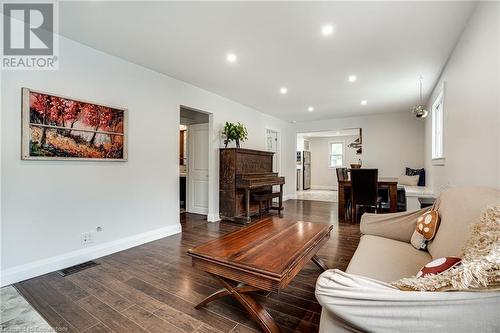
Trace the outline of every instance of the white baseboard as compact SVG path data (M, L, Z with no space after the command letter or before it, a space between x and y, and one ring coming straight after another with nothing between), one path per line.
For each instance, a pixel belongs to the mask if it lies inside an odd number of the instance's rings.
M314 190L337 190L337 187L332 185L311 185L311 189Z
M67 253L49 258L40 260L6 269L1 271L1 278L0 285L3 286L11 284L41 275L78 264L87 261L91 260L117 252L162 238L181 232L181 225L177 222L176 224L162 228L116 240L77 250Z
M296 195L294 194L287 194L283 196L283 201L292 200L290 199L295 199L296 197Z
M218 213L208 214L207 217L207 221L210 222L217 222L221 220L219 213L217 212Z

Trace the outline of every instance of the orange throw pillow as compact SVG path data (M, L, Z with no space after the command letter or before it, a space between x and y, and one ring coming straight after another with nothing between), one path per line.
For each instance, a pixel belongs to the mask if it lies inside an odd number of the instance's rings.
M422 235L425 240L429 241L433 239L436 234L440 221L438 212L434 210L430 210L422 215L417 220L416 231Z

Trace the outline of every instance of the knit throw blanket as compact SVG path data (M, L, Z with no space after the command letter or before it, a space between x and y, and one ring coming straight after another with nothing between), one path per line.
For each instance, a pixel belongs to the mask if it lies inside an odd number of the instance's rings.
M430 275L418 278L416 277L404 278L391 283L393 285L402 290L425 291L471 290L500 290L500 205L490 207L482 214L478 222L471 225L470 235L462 251L461 257L462 259L461 265L437 275Z

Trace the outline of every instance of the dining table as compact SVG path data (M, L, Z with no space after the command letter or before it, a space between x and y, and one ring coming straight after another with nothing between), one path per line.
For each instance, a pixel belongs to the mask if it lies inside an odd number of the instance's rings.
M398 178L388 177L378 177L378 188L380 189L387 188L389 193L389 212L397 212L397 198ZM347 205L346 190L351 188L351 179L347 180L338 180L338 217L339 223L352 222L350 221L346 221L346 213Z

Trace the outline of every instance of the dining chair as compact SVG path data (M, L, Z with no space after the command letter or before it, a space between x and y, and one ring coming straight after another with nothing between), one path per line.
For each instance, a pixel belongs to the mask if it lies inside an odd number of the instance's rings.
M375 213L378 213L381 205L382 198L378 195L378 169L364 169L352 169L351 172L351 223L357 223L357 210L358 206L374 208Z
M342 168L342 172L343 174L344 180L349 180L349 178L348 169L346 168Z
M338 181L342 181L347 180L345 177L344 170L342 170L346 168L336 168L336 172Z
M351 193L350 188L346 188L344 189L345 205L346 219L349 220L351 216ZM347 168L336 168L336 170L338 181L345 181L349 180L348 172Z

